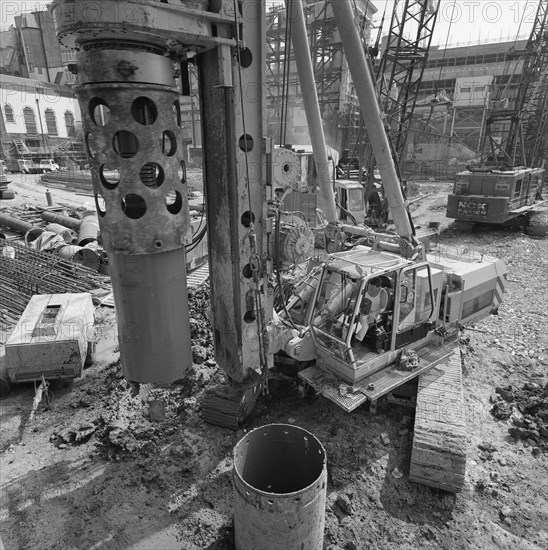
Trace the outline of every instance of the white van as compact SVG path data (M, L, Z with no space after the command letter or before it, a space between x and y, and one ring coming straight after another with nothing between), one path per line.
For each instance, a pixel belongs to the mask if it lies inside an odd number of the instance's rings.
M41 159L39 162L39 169L41 170L52 171L56 171L60 169L59 164L55 163L53 159Z

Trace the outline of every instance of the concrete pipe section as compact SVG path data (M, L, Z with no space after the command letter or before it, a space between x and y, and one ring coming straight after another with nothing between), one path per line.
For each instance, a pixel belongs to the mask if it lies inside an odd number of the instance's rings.
M234 451L233 481L234 491L234 525L236 550L243 550L267 548L271 550L317 550L323 548L327 476L325 448L313 434L297 426L281 424L271 424L253 430L238 442Z

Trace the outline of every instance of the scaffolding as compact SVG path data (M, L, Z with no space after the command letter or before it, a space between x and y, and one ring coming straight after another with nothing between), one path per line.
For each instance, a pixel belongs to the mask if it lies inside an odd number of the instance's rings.
M357 99L352 86L335 19L329 2L304 1L304 9L318 95L318 99L326 136L329 145L340 151L348 147L353 137L352 132L357 131L359 118L359 109ZM290 33L288 29L286 8L282 5L275 5L268 10L266 21L267 51L267 83L268 135L277 143L283 145L290 143L307 143L306 124L295 63L291 49L288 45ZM355 3L356 21L362 31L365 49L369 35L372 15L376 10L370 0L362 0Z

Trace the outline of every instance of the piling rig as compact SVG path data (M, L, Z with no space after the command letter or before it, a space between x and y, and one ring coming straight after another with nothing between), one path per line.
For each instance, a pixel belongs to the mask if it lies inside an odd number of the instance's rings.
M188 1L102 0L97 2L54 0L51 7L61 43L77 50L78 96L82 112L86 146L92 160L94 193L104 244L109 253L124 377L132 383L168 383L183 377L192 362L185 273L185 238L189 225L184 162L180 145L181 120L179 96L190 93L188 65L197 64L204 146L204 174L215 357L232 382L203 401L204 419L235 428L248 413L274 366L275 354L317 364L299 372L298 377L349 412L367 400L374 405L380 397L439 364L454 348L454 338L466 323L485 317L499 305L506 271L501 261L474 255L429 254L417 237L405 205L369 70L354 21L350 0L337 0L332 5L398 235L367 234L374 244L346 246L346 237L363 230L338 223L301 1L290 0L293 44L318 175L320 201L327 220L326 240L335 253L297 288L289 304L277 313L273 307L275 277L272 253L277 244L273 173L286 174L289 187L295 158L290 151L278 152L264 135L265 7L263 0L206 0ZM367 300L365 294L376 277L391 299L369 330L361 319ZM444 433L430 439L444 452ZM357 343L357 332L367 332ZM436 455L433 443L428 456Z

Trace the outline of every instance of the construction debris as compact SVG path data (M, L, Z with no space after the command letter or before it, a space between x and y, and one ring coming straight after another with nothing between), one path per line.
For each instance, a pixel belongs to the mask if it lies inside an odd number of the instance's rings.
M45 380L44 376L42 374L40 385L36 388L31 411L29 418L29 423L33 422L37 410L44 396L46 399L46 403L50 404L49 403L49 395L48 390L49 386L49 382Z
M12 230L20 233L26 236L29 232L33 231L37 236L44 231L44 230L24 220L11 216L4 214L0 214L0 226L4 226Z
M532 447L544 452L548 452L548 383L543 387L535 382L529 382L518 388L510 385L496 388L496 393L490 400L495 403L490 411L495 417L504 420L512 418L512 426L508 428L508 433L516 440L522 440Z
M52 436L52 441L58 441L60 449L64 442L66 444L81 443L86 442L97 429L97 427L94 423L88 422L84 422L76 427L72 427L64 431L60 434Z

